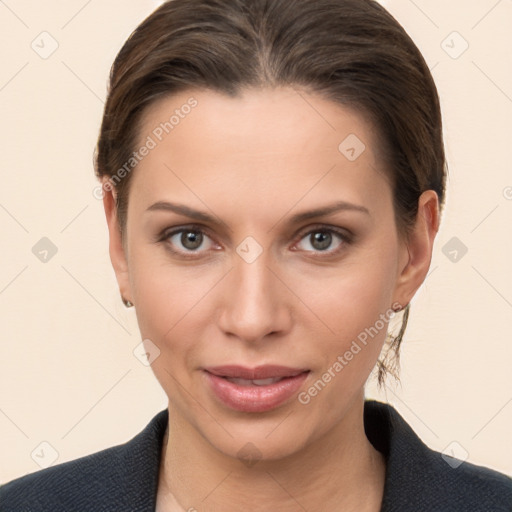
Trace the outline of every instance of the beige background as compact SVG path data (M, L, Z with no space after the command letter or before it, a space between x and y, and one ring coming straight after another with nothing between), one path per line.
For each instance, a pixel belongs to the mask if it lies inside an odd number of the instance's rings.
M140 341L134 313L122 307L107 250L107 233L101 201L95 199L92 154L100 122L110 63L132 29L157 5L158 1L93 0L0 0L1 65L0 69L1 149L0 228L3 242L0 253L0 309L2 334L0 366L0 483L39 469L43 465L62 462L126 441L140 431L155 413L166 407L166 398L152 374L132 353ZM402 387L390 385L383 394L370 384L367 395L390 401L427 444L512 475L512 388L511 381L512 339L512 166L511 162L512 76L512 0L390 0L385 3L418 44L435 76L444 109L446 147L450 171L447 207L435 248L431 273L412 304L411 318L402 353ZM42 237L48 237L59 251L44 264L31 251ZM468 248L468 253L451 262L454 236ZM48 57L47 53L58 43L58 49Z

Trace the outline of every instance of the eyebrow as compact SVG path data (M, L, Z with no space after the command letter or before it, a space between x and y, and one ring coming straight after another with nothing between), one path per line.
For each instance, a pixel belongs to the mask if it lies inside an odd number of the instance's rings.
M329 215L341 211L351 211L358 212L370 215L369 211L366 207L343 201L338 202L311 210L301 212L294 215L286 222L289 224L297 224L304 221L315 218ZM214 225L223 224L215 217L203 211L197 210L185 205L163 201L158 201L145 210L148 212L155 211L171 211L177 214L185 216L196 220L210 223Z

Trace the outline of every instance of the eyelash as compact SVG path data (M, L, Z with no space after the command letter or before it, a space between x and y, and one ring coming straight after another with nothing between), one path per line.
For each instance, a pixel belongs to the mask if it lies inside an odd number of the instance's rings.
M353 240L353 236L344 231L323 225L318 225L298 235L297 243L312 234L320 232L333 234L340 238L341 242L340 246L336 249L332 251L314 251L318 255L313 257L321 258L332 257L344 250L346 244L351 244ZM174 250L168 240L174 235L186 232L190 232L199 233L211 239L201 225L190 225L170 230L164 230L157 239L157 242L165 243L167 249L173 254L185 259L193 260L201 257L201 253L191 251L185 252ZM305 251L308 252L313 252L313 251Z

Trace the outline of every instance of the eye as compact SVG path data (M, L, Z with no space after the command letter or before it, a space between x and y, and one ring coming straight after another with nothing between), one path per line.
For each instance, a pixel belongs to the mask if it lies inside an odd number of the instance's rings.
M325 253L329 255L335 254L342 250L346 244L351 242L349 235L338 230L331 228L320 227L309 231L302 237L297 247L308 252ZM302 242L302 247L299 246ZM332 248L334 244L334 250Z
M215 247L213 243L206 233L202 230L195 227L187 227L164 232L161 241L165 242L168 248L172 253L177 254L185 258L199 256Z

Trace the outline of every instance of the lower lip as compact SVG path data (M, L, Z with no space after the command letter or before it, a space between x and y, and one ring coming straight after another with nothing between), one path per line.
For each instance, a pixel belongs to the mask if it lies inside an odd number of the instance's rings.
M260 386L253 385L249 386L244 386L231 382L226 379L207 372L205 372L207 379L212 390L218 399L230 408L243 412L265 412L276 408L291 398L300 388L306 379L309 372L305 372L293 377L288 377L270 385Z

